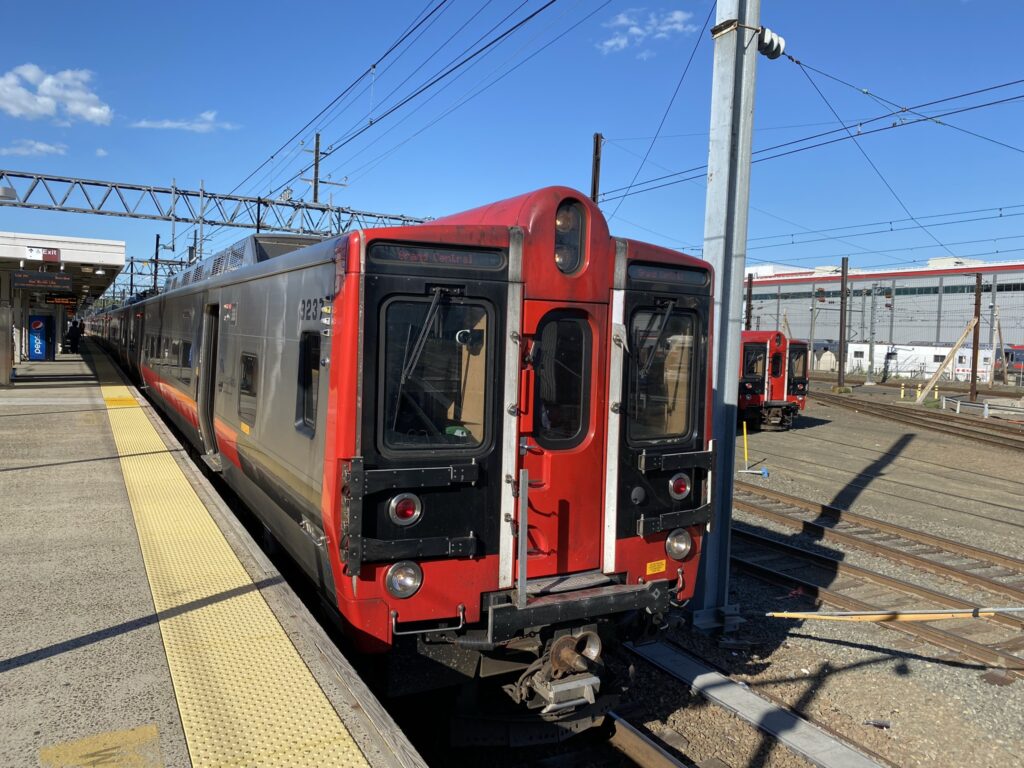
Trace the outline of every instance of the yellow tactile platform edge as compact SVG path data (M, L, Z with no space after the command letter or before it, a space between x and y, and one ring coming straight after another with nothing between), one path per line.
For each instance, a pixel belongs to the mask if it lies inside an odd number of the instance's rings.
M111 363L101 354L93 355L137 529L190 757L195 768L210 766L366 766L367 761L161 439L142 408L124 407L136 403L129 389L119 383Z

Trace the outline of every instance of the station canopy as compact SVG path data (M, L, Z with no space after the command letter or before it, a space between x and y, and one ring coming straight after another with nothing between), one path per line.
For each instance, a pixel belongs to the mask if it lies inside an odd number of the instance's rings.
M5 272L14 291L28 291L33 305L60 304L80 310L90 305L111 285L125 264L125 242L119 241L8 232L0 232L0 272Z

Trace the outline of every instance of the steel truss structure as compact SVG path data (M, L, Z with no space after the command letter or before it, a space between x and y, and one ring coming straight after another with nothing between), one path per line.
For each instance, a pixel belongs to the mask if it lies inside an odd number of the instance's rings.
M193 190L172 187L161 187L5 170L0 170L0 189L8 193L0 196L0 206L81 213L212 226L233 227L301 234L339 234L355 229L406 225L420 223L425 220L409 216L361 211L350 208L280 198L276 199L212 193L202 188Z

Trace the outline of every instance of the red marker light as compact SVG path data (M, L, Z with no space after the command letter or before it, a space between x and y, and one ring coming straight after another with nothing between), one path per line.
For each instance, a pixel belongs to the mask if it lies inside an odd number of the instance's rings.
M680 500L686 498L690 491L690 478L684 473L678 473L671 478L669 482L669 489L670 495L673 499Z
M388 510L390 519L396 524L402 526L406 526L411 525L420 519L422 511L422 502L415 494L407 493L403 493L394 497L390 500Z

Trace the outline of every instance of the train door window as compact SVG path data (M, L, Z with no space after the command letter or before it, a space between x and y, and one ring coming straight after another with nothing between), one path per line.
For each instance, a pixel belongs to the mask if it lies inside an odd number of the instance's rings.
M563 311L555 311L542 318L530 353L535 373L535 400L537 416L534 423L536 441L542 447L552 449L572 448L580 443L589 426L589 363L591 343L591 330L585 316Z
M168 363L172 370L172 375L180 379L180 358L181 348L180 340L176 339L172 339L170 345L169 358Z
M240 370L238 404L238 415L241 422L249 426L255 425L258 400L258 361L256 355L242 353L240 363Z
M315 429L319 386L320 366L321 335L317 332L303 332L300 338L299 373L296 427L301 429L311 436Z
M782 375L782 357L781 353L773 353L771 359L771 376L774 378Z
M745 344L743 354L743 367L744 377L761 379L764 376L766 364L766 345L762 344Z
M382 344L380 380L383 388L378 419L382 450L435 450L442 446L451 450L474 449L482 445L488 435L487 416L493 378L490 348L492 310L489 305L448 296L436 291L432 297L393 299L382 307Z
M691 432L692 395L695 376L695 317L691 312L671 311L670 306L640 310L633 315L631 327L630 362L627 437L631 442L673 438L685 438Z

